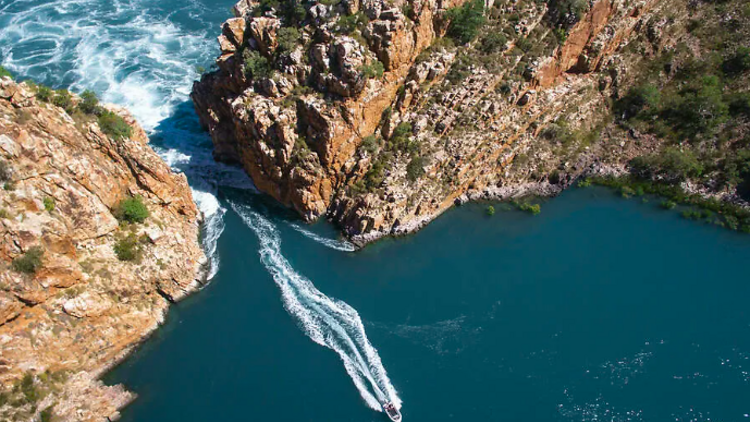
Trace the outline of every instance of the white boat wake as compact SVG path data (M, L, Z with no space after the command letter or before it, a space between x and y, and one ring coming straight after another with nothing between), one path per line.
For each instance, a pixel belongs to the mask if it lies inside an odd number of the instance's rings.
M215 28L226 16L226 10L220 11L201 0L186 0L175 10L153 0L115 0L108 2L97 0L19 0L8 2L0 1L0 63L18 76L29 77L56 88L67 87L76 92L91 88L104 101L128 107L149 134L151 145L171 167L187 174L195 201L205 217L202 229L202 243L210 262L208 278L213 278L219 268L218 240L224 229L224 209L218 199L219 187L229 187L253 191L254 187L242 170L215 162L211 156L212 146L207 134L201 129L189 100L190 85L198 76L197 67L213 63L210 52L215 50ZM236 207L237 211L260 238L261 258L281 290L285 307L300 323L307 335L316 342L336 351L367 404L375 410L382 411L380 403L389 400L400 407L400 401L386 374L377 352L368 341L359 314L347 304L328 298L316 289L310 281L296 273L280 252L280 238L273 223L248 208ZM354 250L352 245L319 236L302 228L296 228L303 234L328 247L344 251Z
M356 310L344 302L328 297L315 288L311 281L295 271L290 264L280 252L281 238L274 224L259 213L249 207L230 202L231 207L256 234L260 242L260 252L261 261L272 275L275 282L280 289L285 308L299 323L302 330L315 342L333 350L340 356L345 368L367 405L377 411L382 411L381 403L391 400L397 408L401 408L401 402L386 373L376 349L370 343L366 335L362 321Z
M307 237L329 248L340 251L347 252L351 252L356 251L356 247L351 243L347 241L330 239L319 235L296 224L291 222L290 226L297 231Z

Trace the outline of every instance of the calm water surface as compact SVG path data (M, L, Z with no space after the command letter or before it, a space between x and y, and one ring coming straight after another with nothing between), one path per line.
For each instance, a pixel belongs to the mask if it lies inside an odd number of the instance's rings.
M596 421L711 421L742 421L750 411L750 315L747 304L750 288L746 274L750 237L682 220L677 213L659 210L656 202L626 201L601 188L572 190L545 204L537 218L513 210L486 217L480 204L452 210L415 236L381 242L356 253L338 252L300 234L272 209L269 213L281 232L283 253L298 272L313 280L319 289L357 308L403 402L404 419L411 421ZM110 377L141 393L141 398L125 412L125 420L198 421L223 416L234 420L327 421L380 421L385 417L366 408L336 355L306 338L281 305L278 289L259 259L257 236L231 211L225 216L227 228L218 244L223 263L211 287L177 307L158 336ZM330 227L322 223L312 229L325 237L335 235Z
M130 359L106 377L109 383L123 382L141 397L123 412L124 421L205 421L209 420L365 422L386 420L384 415L369 408L384 397L402 401L405 421L750 421L750 281L747 276L750 237L683 220L651 203L623 200L602 189L572 190L545 204L540 217L509 210L488 218L479 204L450 211L415 236L380 242L354 254L325 223L299 230L293 216L256 194L241 171L212 162L210 140L199 126L188 95L198 67L209 67L217 51L215 38L233 0L0 0L0 63L21 78L31 77L56 88L93 89L105 100L129 107L150 133L152 146L175 168L187 174L197 203L207 217L203 243L214 264L210 286L171 309L167 324Z

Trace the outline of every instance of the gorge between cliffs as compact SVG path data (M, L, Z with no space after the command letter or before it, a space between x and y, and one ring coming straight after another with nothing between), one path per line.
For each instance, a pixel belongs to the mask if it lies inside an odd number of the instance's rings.
M18 0L0 3L0 344L0 421L52 421L266 419L282 420L384 421L383 404L392 403L411 421L486 420L577 421L746 420L750 359L745 274L750 222L750 8L739 0L516 0L475 1L369 0L276 1Z

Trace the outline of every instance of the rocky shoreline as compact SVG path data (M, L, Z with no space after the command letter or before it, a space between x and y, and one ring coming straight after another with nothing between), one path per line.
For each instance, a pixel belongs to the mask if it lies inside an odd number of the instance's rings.
M623 54L623 50L635 37L649 36L651 48L669 48L673 41L661 35L664 30L663 16L677 0L595 1L575 17L560 14L557 2L542 4L500 1L483 3L484 13L489 16L486 31L506 32L504 44L480 37L479 42L462 45L447 39L454 31L450 18L459 10L470 12L473 3L460 1L348 1L290 11L291 1L270 9L248 0L236 4L233 17L224 24L219 40L221 51L216 71L205 75L194 86L192 97L201 121L213 138L216 158L241 164L259 189L299 212L306 222L324 216L342 229L344 236L361 246L382 237L414 232L464 198L503 198L535 192L544 195L557 195L567 182L548 183L551 174L581 174L573 168L580 157L562 155L544 140L551 127L571 138L604 129L596 126L609 113L611 97L630 81L628 71L638 59ZM624 147L612 142L601 157L589 152L589 161L620 162L628 157L631 141ZM537 156L536 169L517 163L518 156ZM583 139L566 149L583 148Z
M149 146L146 134L126 110L112 105L101 105L91 93L80 97L63 90L55 91L29 82L17 83L8 77L0 77L0 175L4 189L0 190L0 236L3 240L0 256L0 419L36 421L41 416L60 421L92 422L119 418L119 410L136 398L122 386L106 386L98 379L128 356L163 324L170 305L204 286L208 261L199 243L201 216L193 200L185 175L173 172Z

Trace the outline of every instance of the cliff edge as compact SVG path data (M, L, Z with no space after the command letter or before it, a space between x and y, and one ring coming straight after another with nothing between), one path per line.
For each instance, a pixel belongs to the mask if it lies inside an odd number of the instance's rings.
M198 114L214 140L216 159L239 162L261 190L294 209L308 222L324 215L338 225L347 237L360 245L384 236L413 232L454 205L473 199L504 199L557 194L583 174L598 176L601 183L664 195L671 201L733 216L717 223L750 229L747 203L736 192L750 192L746 168L747 76L750 72L750 48L747 44L748 10L740 1L728 0L720 9L702 0L497 0L493 1L385 0L333 0L302 4L294 0L259 3L243 0L234 7L235 17L225 22L218 40L221 51L216 69L195 83L192 96ZM703 201L693 194L737 205L731 209Z
M38 415L64 421L99 421L118 416L117 410L134 398L120 386L104 386L97 378L122 358L162 323L170 302L179 299L200 286L206 260L198 242L200 217L184 175L173 172L148 145L146 135L124 108L99 105L89 92L83 98L26 82L18 84L7 77L0 77L0 238L0 420L37 420Z

